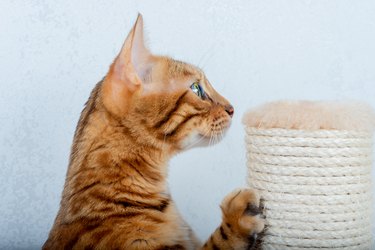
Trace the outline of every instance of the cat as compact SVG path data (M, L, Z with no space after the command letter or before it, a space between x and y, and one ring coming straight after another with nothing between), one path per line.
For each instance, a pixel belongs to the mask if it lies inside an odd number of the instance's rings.
M143 42L143 19L139 13L138 18L104 79L95 86L80 117L75 134L60 208L43 249L206 249L250 249L254 243L257 235L263 230L264 221L260 214L259 203L259 195L253 190L245 188L235 190L225 197L221 204L222 222L205 244L201 244L195 235L179 213L168 191L166 181L168 160L177 153L195 146L208 145L211 138L222 134L230 125L234 110L228 101L216 92L200 69L192 65L163 56L152 55Z

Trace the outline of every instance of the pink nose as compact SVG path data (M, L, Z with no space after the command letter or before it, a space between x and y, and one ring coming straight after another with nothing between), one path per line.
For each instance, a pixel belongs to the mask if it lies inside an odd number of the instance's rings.
M229 105L225 107L225 111L231 116L229 117L233 117L234 111L234 110L233 106Z

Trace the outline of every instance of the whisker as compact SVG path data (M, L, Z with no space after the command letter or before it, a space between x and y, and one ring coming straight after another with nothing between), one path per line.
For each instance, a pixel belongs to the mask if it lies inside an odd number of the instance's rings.
M220 132L219 130L220 134L220 140L223 140L224 138L224 132L223 128L220 128Z
M205 53L204 54L199 61L198 66L203 69L204 68L206 63L210 61L215 53L216 47L217 49L217 44L213 44L215 45L211 46L209 50Z
M213 145L212 144L213 137L213 133L210 134L209 146Z
M206 131L201 137L200 139L193 143L190 147L194 146L201 142L201 141L205 140L209 132L210 131Z
M205 53L203 53L197 64L199 68L203 69L205 63L206 64L209 58L210 60L211 58L214 53L213 48L215 49L216 46L214 47L211 46Z
M213 133L212 135L212 139L211 146L213 146L215 144L216 134Z
M189 148L191 148L199 143L203 140L205 140L210 131L207 129L203 134L200 139L194 142L193 144L189 145L188 149Z

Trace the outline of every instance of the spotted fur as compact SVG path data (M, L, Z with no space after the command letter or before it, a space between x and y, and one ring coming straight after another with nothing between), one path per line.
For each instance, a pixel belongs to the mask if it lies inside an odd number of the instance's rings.
M251 244L248 239L254 236L263 229L263 220L254 212L259 205L259 199L255 192L247 189L235 191L225 198L221 206L223 213L223 223L203 246L199 242L190 228L180 215L168 191L166 183L168 161L175 154L194 146L207 144L212 137L219 136L229 127L233 110L229 102L215 91L201 70L191 65L168 58L153 55L143 46L143 32L142 17L139 16L120 53L111 66L107 75L93 90L80 118L74 137L69 165L59 211L43 249L198 249L248 249ZM207 93L207 98L202 100L188 88L194 81L199 81Z

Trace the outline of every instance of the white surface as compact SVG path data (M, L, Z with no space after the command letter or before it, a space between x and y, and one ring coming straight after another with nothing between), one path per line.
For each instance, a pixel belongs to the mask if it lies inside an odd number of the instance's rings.
M201 66L216 89L229 99L236 108L233 125L225 140L212 148L196 149L178 156L171 162L170 181L171 189L181 211L203 240L220 222L219 204L224 195L236 187L245 185L246 168L245 159L244 132L240 121L242 115L247 108L263 102L279 99L359 99L375 105L375 2L370 0L313 0L191 1L88 1L12 1L0 1L0 125L0 163L0 249L26 249L39 248L45 240L57 211L65 176L73 133L81 110L92 88L105 74L135 19L138 11L143 14L152 51L172 56Z

